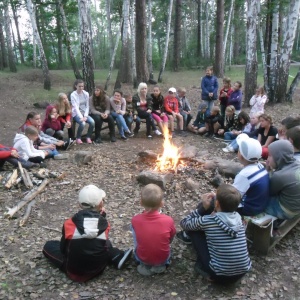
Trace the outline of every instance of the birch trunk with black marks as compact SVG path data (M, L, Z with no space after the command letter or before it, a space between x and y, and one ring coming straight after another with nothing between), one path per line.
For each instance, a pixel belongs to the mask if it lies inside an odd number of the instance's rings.
M136 62L136 49L135 44L136 40L135 35L136 32L135 27L135 6L134 2L132 2L131 9L130 18L131 36L131 44L132 50L131 48L132 56L132 71L133 87L136 88L137 88L137 81Z
M152 16L152 0L148 0L148 49L147 53L148 63L149 75L149 79L153 79L153 73L152 54Z
M179 70L180 63L181 43L181 33L182 13L182 0L176 0L175 11L175 17L174 36L174 48L173 67L173 71L178 72Z
M232 15L234 4L234 0L231 0L230 8L229 13L227 20L226 30L224 38L223 47L223 56L225 59L226 55L227 41L228 39L229 31L231 27L231 21L232 17L233 13Z
M224 50L223 52L224 46L223 42L224 22L224 0L217 0L217 4L216 31L215 57L214 70L215 75L219 78L223 78L224 76Z
M111 24L111 8L110 6L111 0L106 0L106 7L105 5L106 11L106 15L107 29L108 39L110 54L110 58L112 61L112 59L114 48L112 35Z

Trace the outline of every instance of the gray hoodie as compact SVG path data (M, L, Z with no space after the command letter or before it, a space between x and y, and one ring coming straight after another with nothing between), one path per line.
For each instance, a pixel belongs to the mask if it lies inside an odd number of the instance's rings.
M292 144L286 140L281 140L273 142L268 146L269 152L272 156L276 165L276 169L270 177L270 196L277 196L282 209L286 211L291 214L295 214L295 215L300 213L300 162L295 160L294 156L294 152Z

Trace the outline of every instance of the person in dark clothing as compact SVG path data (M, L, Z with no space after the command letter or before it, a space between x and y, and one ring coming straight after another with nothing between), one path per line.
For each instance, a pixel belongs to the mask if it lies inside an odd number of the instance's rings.
M218 81L217 77L213 75L213 67L208 67L207 66L205 74L207 74L202 78L201 83L201 95L202 101L203 101L207 104L209 111L212 111L212 109L214 105L214 101L218 99L218 94L217 96L218 88Z
M43 249L43 254L56 266L61 270L66 273L69 278L78 282L85 282L103 272L107 265L111 264L120 270L130 258L133 250L128 248L125 252L113 247L107 236L111 227L105 217L106 215L105 210L103 206L103 202L106 195L105 192L94 185L88 185L81 189L79 193L79 202L82 209L71 218L65 221L62 231L62 236L61 241L47 241Z

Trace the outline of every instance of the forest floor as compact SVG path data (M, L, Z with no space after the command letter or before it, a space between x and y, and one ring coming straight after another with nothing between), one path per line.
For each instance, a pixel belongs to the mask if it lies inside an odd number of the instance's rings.
M175 239L172 244L172 264L164 274L150 277L143 277L137 273L135 264L132 259L125 269L120 271L110 267L100 276L84 284L72 282L65 275L50 265L41 252L44 244L47 240L60 239L60 233L41 227L44 226L60 230L64 221L78 211L77 196L80 189L85 185L93 183L105 190L107 194L106 211L111 227L110 238L113 244L121 249L133 248L133 241L129 227L132 216L142 210L139 204L140 187L135 178L143 169L154 169L151 164L139 161L137 153L143 150L152 150L158 153L162 152L162 139L158 138L147 140L145 136L145 130L143 126L139 135L125 142L118 139L116 143L109 143L107 131L103 133L104 143L98 146L85 144L71 148L70 153L80 150L88 150L93 152L93 161L88 165L79 167L69 161L50 161L49 170L67 172L66 181L70 181L69 185L62 186L54 180L38 198L26 226L19 228L18 223L23 211L17 213L17 218L10 220L3 217L8 207L12 207L19 202L23 191L19 190L4 191L0 189L0 225L1 229L0 242L0 299L163 299L300 299L300 267L300 225L296 226L267 256L262 256L249 248L253 268L237 285L225 287L206 282L194 273L195 255L191 247L181 244ZM0 87L1 131L0 143L11 145L14 135L29 111L35 110L32 104L38 100L43 101L53 99L42 95L50 95L42 90L41 70L26 70L16 74L0 73L1 83ZM172 216L179 231L179 220L196 206L202 193L213 190L210 180L213 175L211 171L205 171L198 165L191 164L185 171L174 176L164 193L165 204L163 212ZM221 142L189 133L186 137L175 138L174 142L177 146L194 145L203 153L203 159L208 158L220 157L233 161L237 161L236 155L223 153ZM198 78L188 76L183 72L173 76L174 81L161 84L164 94L170 86L185 86L195 114L199 99L199 89L192 87L198 85ZM292 106L286 104L268 105L265 110L274 117L275 125L284 117L290 115L298 115L300 110L300 101L297 95ZM57 70L52 83L54 92L69 90L73 82ZM200 187L195 193L184 188L184 183L188 177L200 183ZM130 91L129 85L123 88Z

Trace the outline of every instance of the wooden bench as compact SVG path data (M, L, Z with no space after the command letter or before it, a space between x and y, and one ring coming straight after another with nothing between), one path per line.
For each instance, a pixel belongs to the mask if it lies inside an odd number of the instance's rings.
M291 219L283 221L275 231L273 228L273 222L278 218L267 214L263 213L259 215L252 217L243 217L247 224L247 228L246 232L247 236L250 236L250 239L248 239L252 244L255 250L256 250L262 254L267 255L270 250L274 248L277 243L300 221L300 216L295 217Z

